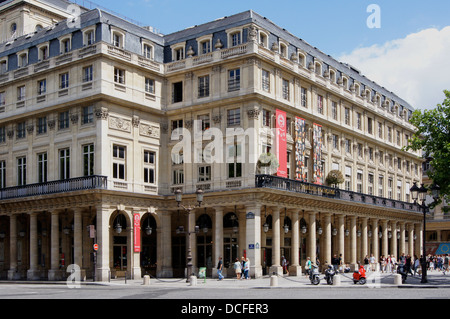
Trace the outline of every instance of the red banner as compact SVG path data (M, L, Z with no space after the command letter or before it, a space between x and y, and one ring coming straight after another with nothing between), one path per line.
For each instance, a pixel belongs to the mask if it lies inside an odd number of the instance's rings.
M286 112L276 109L276 147L277 149L276 154L278 159L279 165L277 173L277 176L287 178L287 148L286 125Z
M134 232L134 252L141 252L141 238L140 229L141 231L140 224L140 217L139 213L135 213L133 216Z

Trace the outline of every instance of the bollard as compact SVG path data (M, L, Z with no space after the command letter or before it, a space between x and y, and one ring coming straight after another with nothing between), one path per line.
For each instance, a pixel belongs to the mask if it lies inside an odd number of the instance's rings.
M190 286L197 286L197 277L195 276L191 276L190 279Z
M277 287L278 285L278 276L274 275L270 277L270 286L273 287Z
M394 285L402 285L402 276L399 274L395 274L394 277Z
M146 275L145 275L143 279L143 285L150 285L150 276Z
M339 275L335 275L333 279L333 286L341 286L341 276Z

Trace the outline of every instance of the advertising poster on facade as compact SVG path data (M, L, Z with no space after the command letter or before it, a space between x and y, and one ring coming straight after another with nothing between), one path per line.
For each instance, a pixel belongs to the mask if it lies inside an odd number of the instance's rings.
M307 182L307 168L305 164L305 143L306 139L305 120L296 116L295 123L295 179L301 181Z
M137 213L133 215L134 233L134 252L141 252L141 247L140 222L140 215Z
M277 156L279 164L278 170L277 172L277 176L287 178L287 147L286 124L286 113L282 111L277 109L276 112L276 126Z
M313 126L313 183L321 185L323 182L323 177L322 156L322 147L323 143L322 130L322 126L318 124L314 123Z

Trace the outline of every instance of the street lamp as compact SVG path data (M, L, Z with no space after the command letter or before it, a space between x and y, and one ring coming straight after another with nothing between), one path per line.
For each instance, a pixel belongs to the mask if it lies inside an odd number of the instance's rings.
M199 226L195 226L195 230L191 232L190 221L189 214L195 209L200 208L203 201L203 192L200 188L196 192L197 205L193 206L189 205L190 206L185 206L181 204L182 198L182 193L180 189L175 190L175 199L177 203L177 206L183 208L187 216L188 229L185 233L182 229L177 233L184 233L188 234L188 242L187 267L187 278L186 282L190 282L190 277L192 273L193 276L192 267L192 258L191 237L191 233L199 233Z
M420 189L415 182L410 190L412 199L414 200L414 204L418 205L418 207L422 210L423 214L423 250L422 257L423 255L422 262L422 278L421 283L427 283L427 275L426 252L426 215L429 210L429 206L425 203L427 191L426 187L422 183ZM439 185L433 184L431 188L432 194L435 201L439 197L440 189ZM417 200L421 200L421 203L418 203Z

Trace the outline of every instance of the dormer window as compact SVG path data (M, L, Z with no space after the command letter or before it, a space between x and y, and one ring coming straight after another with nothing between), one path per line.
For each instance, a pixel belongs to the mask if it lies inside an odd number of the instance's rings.
M41 62L49 57L49 53L48 44L43 44L38 47L38 58Z
M22 53L18 54L18 67L25 67L28 63L28 57L27 53L23 52L25 53Z
M17 28L17 24L16 23L12 23L10 27L10 36L13 37L16 35Z
M113 46L120 48L123 48L124 46L125 34L122 32L118 30L112 30L112 42Z
M197 39L198 49L198 55L207 54L211 52L212 52L212 34L210 34L197 38L196 41Z
M320 76L321 74L322 76L322 66L319 62L315 62L315 73Z
M259 45L263 46L264 48L268 48L268 36L265 32L259 31Z
M83 43L86 47L87 46L91 45L95 43L95 29L93 28L89 28L91 29L84 30L83 33Z
M287 45L283 43L280 43L280 55L285 58L287 58L287 54L288 50Z
M61 48L60 46L61 53L68 53L71 49L71 43L70 38L66 38L60 41Z
M144 43L142 47L142 53L145 58L149 59L153 59L153 46L149 45L151 44Z
M7 60L4 60L0 61L0 74L3 74L7 72Z
M241 34L240 32L236 32L231 35L231 42L232 46L236 46L241 44Z
M173 61L179 61L184 59L184 46L180 46L173 48L172 52L173 56Z

